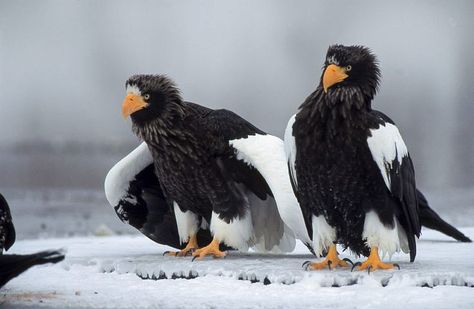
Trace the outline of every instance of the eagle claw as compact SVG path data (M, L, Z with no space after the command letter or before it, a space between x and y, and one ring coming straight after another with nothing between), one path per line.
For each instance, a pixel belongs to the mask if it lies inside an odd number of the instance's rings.
M354 269L355 268L358 266L359 266L363 264L361 262L357 262L355 263L354 263L351 269L351 273Z
M353 266L354 265L354 261L353 263L349 258L344 258L343 261L345 261L349 263Z
M309 269L309 265L311 264L311 261L306 261L302 264L302 268L306 271L310 270Z

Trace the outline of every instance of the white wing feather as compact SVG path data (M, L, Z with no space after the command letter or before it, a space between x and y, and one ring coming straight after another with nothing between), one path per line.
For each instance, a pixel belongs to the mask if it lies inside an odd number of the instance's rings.
M243 138L229 141L229 143L237 152L237 158L256 168L265 179L269 186L274 196L280 217L286 225L294 233L296 237L306 243L311 243L306 229L302 212L293 191L290 181L285 153L283 141L275 136L257 134Z
M285 131L284 138L285 151L287 159L290 175L291 178L296 189L297 187L297 181L295 165L296 157L296 146L295 139L292 133L293 129L293 125L295 121L296 114L294 114L289 120Z
M398 160L401 165L403 157L408 156L408 151L406 146L397 127L392 124L387 122L385 125L380 124L379 128L370 130L371 136L366 139L373 158L380 170L381 174L388 189L391 190L390 170L394 160Z
M147 143L142 143L129 154L112 167L106 176L104 185L106 197L111 206L116 207L121 199L126 197L130 182L134 180L136 175L154 161L153 160L151 154L146 144Z

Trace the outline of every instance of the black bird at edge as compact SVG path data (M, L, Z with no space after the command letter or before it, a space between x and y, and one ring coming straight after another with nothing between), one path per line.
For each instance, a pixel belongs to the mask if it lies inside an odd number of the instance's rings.
M7 282L16 277L31 267L37 265L49 263L56 263L64 259L64 254L59 251L45 251L27 255L7 254L3 254L4 249L6 251L14 244L16 235L9 207L5 199L1 193L0 196L0 288L6 284Z
M416 238L420 236L421 225L438 230L461 241L471 241L467 237L445 222L429 207L425 197L416 189L414 169L406 146L394 122L381 112L372 109L371 104L378 88L381 75L375 55L367 47L335 45L329 47L319 85L300 107L299 111L290 119L285 134L285 145L292 185L302 210L308 234L312 237L313 248L318 255L327 255L322 263L305 263L305 269L320 269L327 267L348 266L347 261L339 259L336 247L337 242L358 255L368 256L367 261L353 265L360 270L390 269L399 265L383 263L378 252L391 254L400 250L410 254L410 261L414 261L416 253Z

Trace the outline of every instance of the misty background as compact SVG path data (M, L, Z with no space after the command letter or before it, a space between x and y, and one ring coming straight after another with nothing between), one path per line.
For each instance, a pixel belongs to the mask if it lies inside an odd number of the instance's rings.
M140 142L131 132L130 121L122 118L120 112L126 78L135 73L166 73L177 82L185 99L213 108L226 108L234 111L269 133L282 137L288 119L318 84L327 47L334 43L367 45L378 55L383 76L381 87L373 106L389 115L398 125L415 163L418 186L427 193L433 206L457 224L467 224L461 217L450 214L449 210L472 211L474 200L474 144L472 120L474 113L474 34L474 1L462 1L299 1L176 1L170 0L110 1L16 1L0 0L0 190L11 202L16 220L31 227L31 231L51 231L59 213L67 212L72 221L51 232L58 234L79 231L88 232L102 222L113 229L128 229L118 222L111 208L107 206L102 192L103 180L108 170Z

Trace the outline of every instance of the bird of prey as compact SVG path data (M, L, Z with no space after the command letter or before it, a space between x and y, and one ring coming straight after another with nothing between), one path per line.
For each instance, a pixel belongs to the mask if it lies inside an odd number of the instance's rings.
M169 255L184 256L191 254L200 259L208 255L221 258L226 254L220 249L221 244L243 251L251 247L264 252L291 252L295 245L295 236L309 244L307 233L299 223L303 221L302 214L292 190L287 169L283 141L262 131L234 113L225 109L214 110L183 100L179 90L171 79L163 75L134 75L126 83L126 97L122 106L122 116L131 118L133 131L144 143L111 169L105 180L105 189L108 200L120 217L157 242L168 244L182 249ZM203 247L199 240L205 241L211 231L212 239Z
M6 251L15 243L15 231L9 207L4 197L0 193L0 288L13 278L19 275L31 267L37 265L48 263L56 263L64 259L64 254L58 251L45 251L28 255L3 254L4 249Z
M320 82L316 89L304 102L297 113L289 121L285 134L285 145L291 182L303 213L306 228L312 239L313 249L317 255L327 254L321 263L306 263L305 267L312 270L327 267L348 266L347 261L339 259L335 244L340 244L358 255L369 256L366 261L353 265L360 270L390 269L399 265L382 262L379 253L390 255L400 250L410 254L410 261L414 261L416 253L416 238L420 236L420 230L423 223L429 227L437 229L462 241L471 240L442 220L428 205L425 198L416 188L414 168L406 146L396 125L389 117L373 109L371 105L378 88L381 74L375 55L366 47L334 45L328 49Z

